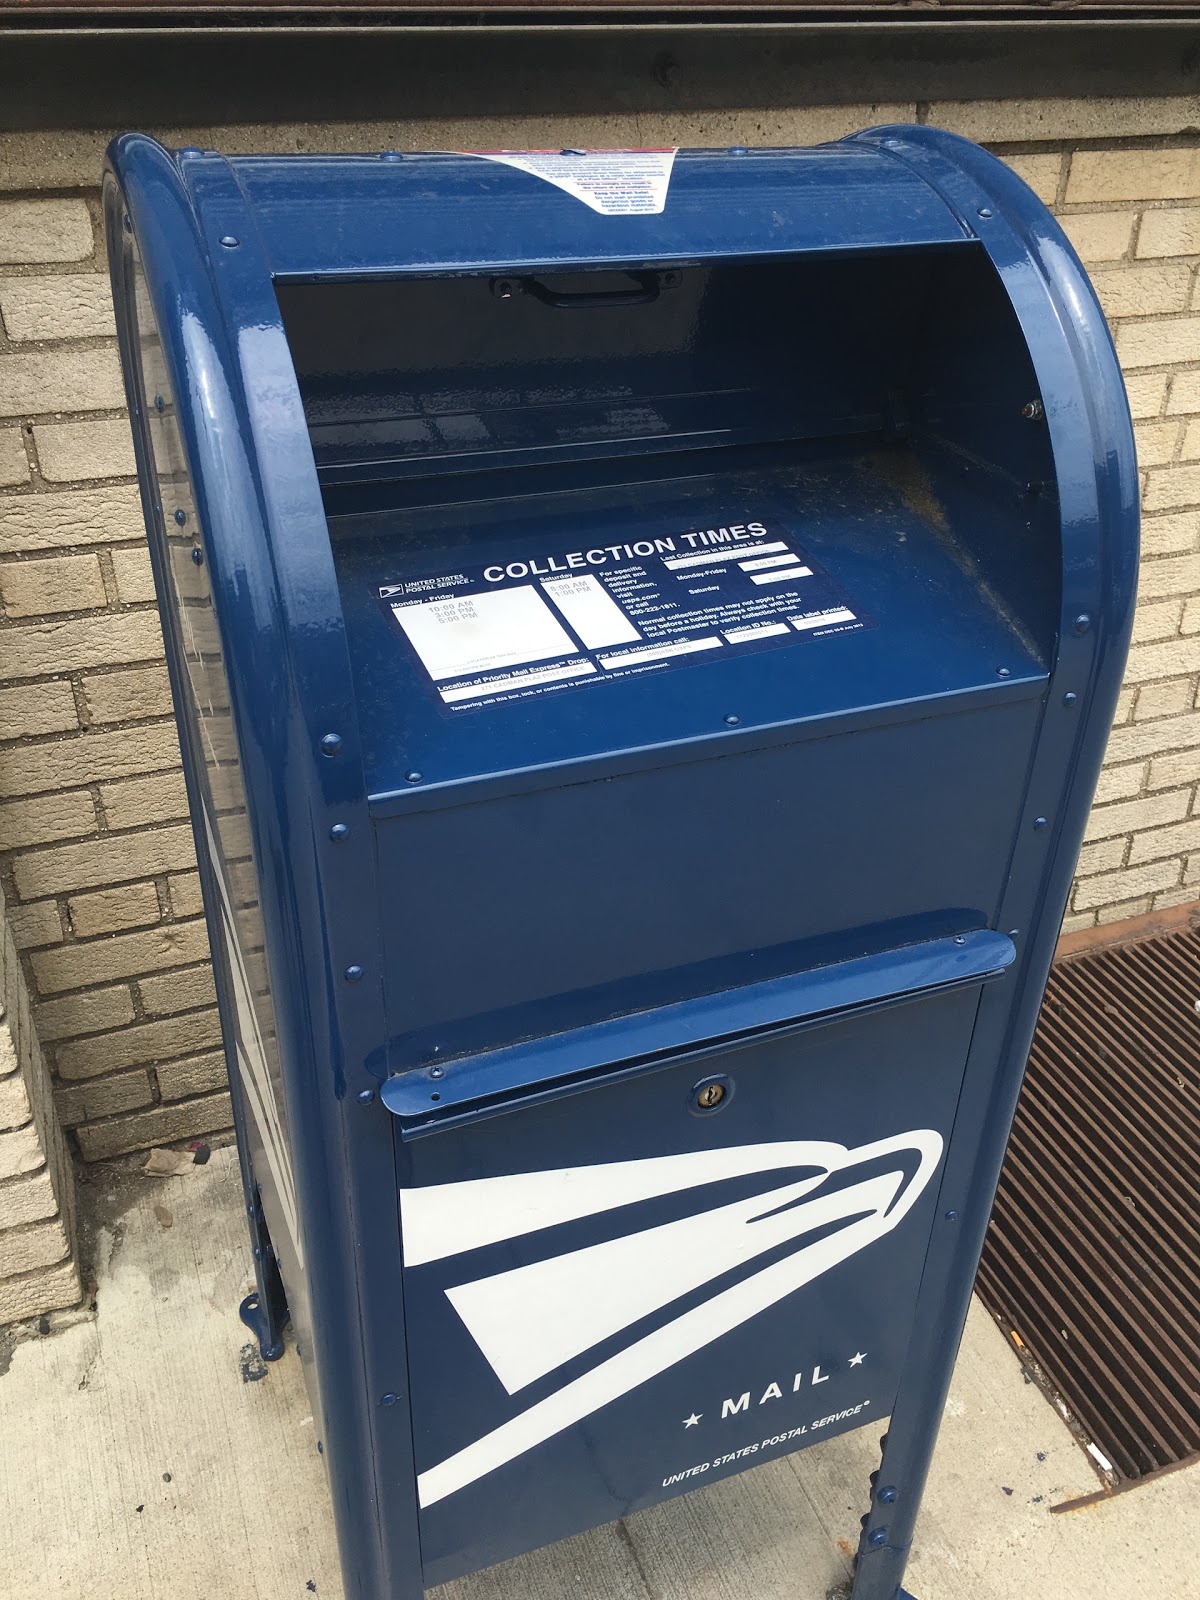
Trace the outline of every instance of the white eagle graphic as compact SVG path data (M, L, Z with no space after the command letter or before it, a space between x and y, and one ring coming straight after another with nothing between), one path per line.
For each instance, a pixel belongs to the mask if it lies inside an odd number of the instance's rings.
M408 1189L400 1193L405 1265L410 1269L567 1222L720 1181L799 1168L805 1173L738 1200L451 1287L445 1293L507 1392L513 1394L600 1343L712 1281L793 1240L796 1248L678 1314L427 1471L418 1478L420 1504L428 1507L514 1459L701 1349L893 1230L911 1210L939 1165L944 1143L937 1132L923 1128L850 1149L828 1141L784 1141L596 1165L563 1168ZM874 1170L855 1183L830 1181L868 1163ZM886 1158L909 1156L889 1171Z

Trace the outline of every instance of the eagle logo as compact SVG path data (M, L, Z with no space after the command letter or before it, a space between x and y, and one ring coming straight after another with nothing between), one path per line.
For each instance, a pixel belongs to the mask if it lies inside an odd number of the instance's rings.
M405 1262L409 1270L579 1219L614 1212L611 1238L452 1286L445 1291L457 1315L510 1396L655 1313L668 1313L659 1324L418 1477L419 1503L427 1508L513 1460L715 1341L895 1229L916 1203L939 1165L944 1144L938 1132L923 1128L852 1148L826 1141L781 1141L645 1159L560 1168L407 1189L400 1193ZM626 1209L642 1201L697 1191L688 1215L633 1231ZM711 1203L710 1185L761 1177L762 1186L749 1196ZM696 1305L695 1292L742 1269L741 1274ZM670 1312L686 1296L688 1308Z

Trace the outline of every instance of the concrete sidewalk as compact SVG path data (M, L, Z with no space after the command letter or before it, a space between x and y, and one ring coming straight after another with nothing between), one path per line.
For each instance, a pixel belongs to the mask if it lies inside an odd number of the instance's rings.
M235 1311L250 1282L236 1161L228 1148L182 1178L157 1179L124 1170L89 1185L99 1292L97 1316L16 1346L0 1383L0 1593L8 1600L298 1600L342 1595L328 1496L298 1363L292 1353L264 1368ZM976 1305L962 1351L906 1585L921 1600L1200 1600L1200 1477L1193 1467L1076 1514L1051 1515L1050 1505L1095 1490L1098 1481L1060 1419L1030 1384L988 1316ZM874 1425L447 1587L441 1600L560 1600L564 1594L619 1600L818 1600L847 1576L879 1433Z

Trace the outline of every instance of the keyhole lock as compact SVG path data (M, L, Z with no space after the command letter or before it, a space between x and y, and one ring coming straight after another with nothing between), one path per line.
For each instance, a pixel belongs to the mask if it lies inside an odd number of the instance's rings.
M689 1096L689 1109L698 1114L711 1114L728 1104L733 1095L733 1081L724 1075L705 1078L694 1085Z

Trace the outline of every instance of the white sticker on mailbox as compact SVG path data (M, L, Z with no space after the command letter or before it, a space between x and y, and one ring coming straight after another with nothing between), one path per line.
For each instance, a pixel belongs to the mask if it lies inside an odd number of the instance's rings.
M566 150L508 150L461 152L516 168L551 183L603 215L652 215L664 212L677 147L637 150L570 149Z
M520 586L469 595L445 597L395 609L396 618L432 679L437 682L578 653L578 647L560 625L535 587Z

